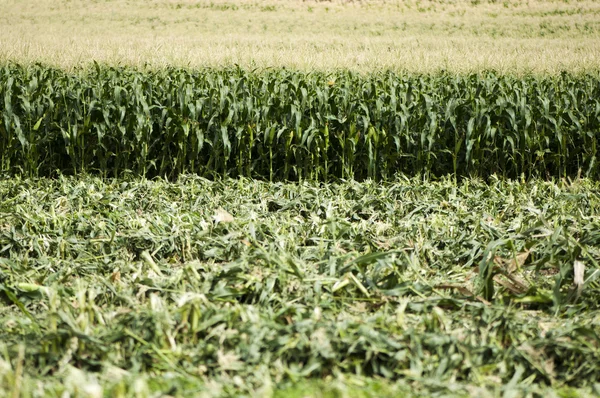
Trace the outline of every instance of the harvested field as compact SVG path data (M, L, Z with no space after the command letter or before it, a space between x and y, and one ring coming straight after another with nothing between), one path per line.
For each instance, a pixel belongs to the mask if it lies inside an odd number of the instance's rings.
M598 311L600 240L598 183L584 180L568 183L467 182L457 186L450 180L432 183L403 179L387 183L275 184L242 179L213 182L189 175L176 182L136 180L105 180L87 177L32 180L14 179L0 182L2 259L0 263L1 333L0 391L4 394L60 396L66 391L82 396L135 396L140 390L145 394L270 395L280 388L313 389L314 394L357 396L359 385L367 385L366 395L407 393L494 396L500 394L591 394L598 389L600 328ZM584 285L574 286L573 267L577 260L585 265Z
M342 69L369 72L384 70L417 73L434 73L443 70L458 73L468 73L492 69L501 73L558 73L562 71L581 72L598 71L600 62L600 4L595 1L508 0L504 1L391 1L345 2L282 1L160 0L73 1L61 0L0 0L0 59L26 63L41 62L65 68L90 65L91 61L113 65L133 66L228 67L236 64L246 68L283 67L308 71Z

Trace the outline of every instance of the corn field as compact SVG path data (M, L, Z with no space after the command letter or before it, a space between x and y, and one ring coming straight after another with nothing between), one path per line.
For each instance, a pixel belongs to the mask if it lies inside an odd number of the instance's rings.
M5 174L35 177L84 172L109 177L129 175L175 177L186 172L208 177L241 176L273 180L389 179L398 174L429 176L484 177L495 175L512 178L584 176L598 178L597 147L600 134L600 77L594 74L514 77L485 72L469 75L402 75L390 72L363 75L342 71L329 74L277 70L207 69L196 71L181 69L141 70L100 66L87 70L68 72L39 65L21 66L13 63L0 69L0 168Z
M46 397L265 396L269 397L456 396L590 396L600 394L600 190L597 145L600 134L600 74L515 75L484 72L468 75L288 71L284 69L140 69L103 66L67 71L44 66L9 64L0 69L0 254L0 397Z

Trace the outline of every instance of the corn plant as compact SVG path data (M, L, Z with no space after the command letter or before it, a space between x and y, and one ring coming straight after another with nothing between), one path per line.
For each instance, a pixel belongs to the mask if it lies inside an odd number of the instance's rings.
M388 179L399 173L429 175L531 177L564 177L580 175L598 178L597 143L600 132L600 80L597 75L562 75L513 77L486 72L469 75L401 75L389 72L358 75L350 72L310 73L282 70L247 71L239 68L191 70L180 69L140 70L102 66L70 73L38 65L22 66L10 64L0 69L0 153L3 172L35 176L53 175L57 170L67 173L91 172L109 176L128 174L173 177L190 172L205 176L241 176L280 180L327 180L333 178L358 179Z

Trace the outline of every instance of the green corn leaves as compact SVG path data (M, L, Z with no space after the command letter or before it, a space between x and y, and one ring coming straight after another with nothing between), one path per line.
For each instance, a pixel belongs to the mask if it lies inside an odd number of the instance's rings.
M240 69L171 69L148 71L98 66L91 71L71 73L45 67L9 65L0 69L0 167L4 172L34 176L52 175L58 170L64 173L92 172L107 176L129 174L172 177L190 172L206 176L245 176L274 180L327 179L389 179L398 173L428 175L531 177L599 176L596 164L597 142L600 131L600 79L595 75L576 75L514 77L485 73L469 75L400 75L392 73L357 75L350 72L306 73L283 70L247 71Z

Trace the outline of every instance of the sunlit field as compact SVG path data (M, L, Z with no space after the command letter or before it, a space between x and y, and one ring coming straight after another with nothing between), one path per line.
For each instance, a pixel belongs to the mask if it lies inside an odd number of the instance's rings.
M232 396L283 397L587 397L600 395L600 191L598 157L600 134L600 3L593 1L162 1L0 1L0 397L209 397Z
M366 72L385 69L414 72L433 72L437 71L470 72L486 69L518 73L598 70L600 56L600 3L593 1L399 1L340 2L270 1L101 1L1 0L0 8L0 58L23 62L43 62L66 68L90 64L92 60L113 65L200 66L286 67L307 70L351 69Z

